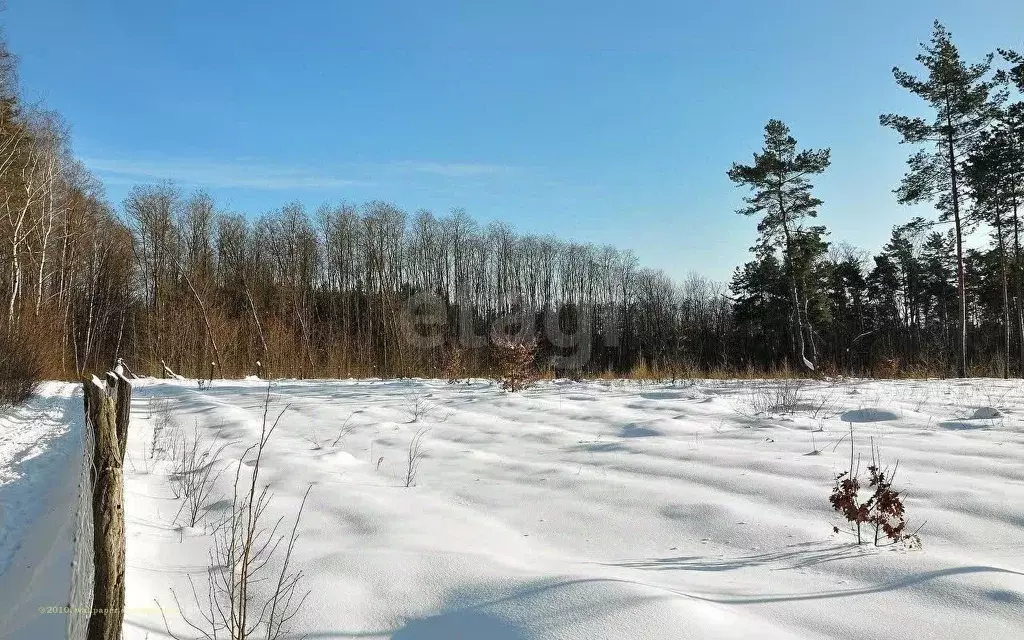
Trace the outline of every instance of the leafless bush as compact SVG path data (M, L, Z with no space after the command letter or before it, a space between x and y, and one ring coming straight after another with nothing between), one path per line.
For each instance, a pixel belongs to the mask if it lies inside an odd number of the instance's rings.
M441 407L436 401L432 399L432 394L417 391L413 390L405 395L406 402L405 411L409 417L409 423L415 423L433 418L443 421L448 417L447 415L441 416Z
M794 379L782 379L756 385L751 390L747 398L747 404L754 414L791 413L799 408L805 384L804 380Z
M41 381L43 374L43 364L39 350L32 341L22 340L16 333L8 336L0 336L0 406L21 404L31 396Z
M147 403L147 419L154 420L160 415L171 413L171 400L168 398L163 398L156 396L149 396Z
M956 416L967 416L970 410L974 405L974 399L972 393L965 388L961 387L949 387L946 392L950 397L949 405L953 408Z
M177 426L174 420L171 400L166 398L150 397L148 403L148 416L152 429L149 443L144 452L142 458L144 473L148 474L156 463L161 460L177 460L177 452L175 448L179 443L175 435Z
M518 340L502 337L494 340L492 344L492 352L500 374L499 382L502 388L508 391L515 392L525 389L537 379L533 366L537 348L536 338Z
M304 574L292 568L293 555L298 538L297 528L311 487L305 493L289 534L279 533L283 518L269 524L265 513L273 498L268 486L260 487L259 479L264 452L269 440L288 407L281 411L272 424L268 423L270 392L268 388L259 440L244 452L236 467L231 512L214 534L214 549L210 552L207 585L203 594L189 575L189 583L200 614L195 618L181 614L186 626L206 640L246 640L258 637L267 640L278 640L287 634L290 623L299 612L309 594L298 589ZM164 610L157 601L168 635L179 640L171 631ZM178 595L171 590L178 612L183 611ZM279 559L280 570L271 574L270 567ZM243 477L243 469L251 465L249 477Z
M837 402L835 393L831 392L823 392L818 396L808 401L804 404L804 408L809 412L811 418L817 420L817 419L827 417L836 413Z
M820 451L817 446L814 431L811 431L812 449L808 455L819 455Z
M924 407L924 406L928 404L931 399L931 392L926 389L924 395L915 395L914 411L920 413Z
M312 446L312 450L322 450L322 445L318 437L315 428L311 430L310 435L307 439Z
M426 452L423 446L423 439L430 429L420 429L414 435L410 442L407 455L407 467L405 481L405 487L408 488L415 485L418 473L420 463Z
M332 448L336 446L355 429L357 425L351 423L353 416L361 411L355 411L349 414L331 445Z
M987 407L995 409L1005 409L1006 405L1006 400L1015 387L1006 387L998 385L987 385L981 389L981 393L987 398Z
M194 527L202 518L213 497L214 488L221 471L216 469L224 444L218 447L204 442L196 428L191 436L182 434L175 447L176 458L175 465L170 477L172 491L176 498L184 499L174 519L175 523L183 514L187 526Z
M347 417L335 438L329 443L329 447L332 449L338 446L341 441L352 432L353 432L358 425L352 424L352 417L361 411L354 411ZM313 450L321 450L327 442L326 440L321 440L314 427L307 438L311 445Z

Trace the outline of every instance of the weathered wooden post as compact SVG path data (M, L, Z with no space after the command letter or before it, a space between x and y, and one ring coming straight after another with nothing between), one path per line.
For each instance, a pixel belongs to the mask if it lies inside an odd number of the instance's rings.
M126 377L117 373L107 373L108 387L113 388L115 392L116 418L116 428L121 459L122 464L126 453L128 424L130 419L132 388Z
M109 386L96 377L83 381L86 424L94 433L95 446L92 476L92 495L94 542L94 585L92 610L88 628L87 640L120 640L122 636L125 586L125 554L124 489L123 465L130 413L131 385L124 377L115 373L108 373Z

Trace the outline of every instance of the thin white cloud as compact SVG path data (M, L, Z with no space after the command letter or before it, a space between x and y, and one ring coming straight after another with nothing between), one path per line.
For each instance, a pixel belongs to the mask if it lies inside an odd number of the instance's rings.
M332 170L274 166L246 160L234 162L216 162L205 160L173 159L159 160L134 160L88 157L83 161L106 182L116 184L169 180L184 184L220 188L240 188L274 190L303 189L334 189L373 185L389 178L407 180L417 175L456 179L465 179L491 177L510 173L515 168L499 165L475 163L418 162L412 161L372 164L347 164Z
M186 184L222 188L245 188L275 190L300 189L332 189L366 185L364 181L299 168L279 167L242 162L234 163L183 160L153 161L133 161L98 158L85 158L84 163L106 181L116 183L168 180Z
M414 171L450 177L465 177L488 176L511 172L511 167L487 164L465 163L411 162L413 163L402 163Z

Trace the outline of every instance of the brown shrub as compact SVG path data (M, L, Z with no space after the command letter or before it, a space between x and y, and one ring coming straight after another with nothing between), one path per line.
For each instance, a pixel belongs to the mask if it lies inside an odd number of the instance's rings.
M536 380L536 374L533 365L537 349L537 342L535 338L516 340L509 338L499 338L492 343L492 353L500 375L499 382L502 388L508 391L515 392L523 390Z
M457 345L452 345L444 355L441 374L447 380L449 384L454 384L463 380L466 376L465 372L464 353L462 348Z
M0 405L17 405L30 397L43 377L44 367L39 341L17 332L10 335L0 336Z
M892 542L900 542L913 546L920 546L920 539L917 535L906 531L907 525L902 495L891 487L897 470L882 469L877 450L872 439L872 464L868 466L869 476L868 487L874 491L865 501L860 499L859 492L862 487L854 461L853 429L851 424L850 438L851 446L851 456L850 469L837 474L829 500L834 510L843 515L854 527L859 545L862 541L861 528L864 523L874 526L874 543L877 547L882 534ZM839 527L834 527L835 532L839 532Z

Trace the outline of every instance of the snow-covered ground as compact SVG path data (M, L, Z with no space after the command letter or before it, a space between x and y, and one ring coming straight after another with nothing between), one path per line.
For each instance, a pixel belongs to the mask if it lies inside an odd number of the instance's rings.
M508 394L488 382L413 381L275 382L270 415L290 404L266 451L262 474L276 496L266 516L289 527L307 486L313 485L300 525L295 561L310 594L293 627L310 638L374 638L400 640L480 640L671 638L1018 638L1024 636L1024 383L998 380L807 383L794 412L764 412L776 383L714 382L643 385L630 382L546 382L521 394ZM216 381L211 389L182 381L143 381L135 390L127 469L127 638L167 637L155 602L173 610L172 589L195 620L189 575L205 597L211 524L224 516L236 462L259 435L267 386L259 381ZM924 548L859 546L827 502L834 476L849 465L849 424L866 468L871 438L888 464L900 463L895 486L904 492L911 528L919 526ZM223 445L216 495L204 523L183 529L168 479L167 432L197 429L210 444ZM408 443L423 429L424 456L414 488L405 488ZM174 611L168 612L173 631L192 638ZM49 386L46 392L60 398L65 387Z
M82 465L82 401L79 385L52 382L43 384L36 396L17 408L0 409L0 638L64 638L66 619L62 613L39 613L41 607L66 606L71 573L72 539Z

